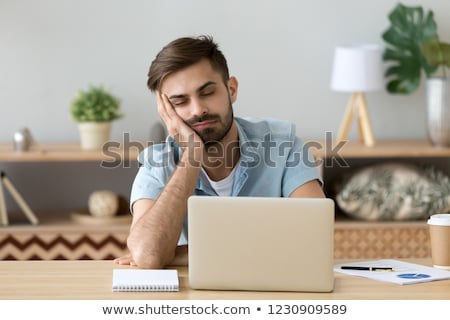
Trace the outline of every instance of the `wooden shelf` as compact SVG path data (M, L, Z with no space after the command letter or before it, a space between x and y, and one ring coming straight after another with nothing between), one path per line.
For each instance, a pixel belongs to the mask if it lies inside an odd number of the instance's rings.
M432 146L427 140L378 140L374 147L367 147L356 141L347 141L342 148L336 148L337 144L334 142L328 144L322 141L309 141L312 153L319 158L330 158L338 156L345 158L393 158L397 157L401 158L418 157L450 157L450 148L443 148ZM82 150L78 142L69 142L67 143L43 143L33 147L30 151L22 152L13 151L13 143L0 143L0 162L59 162L82 161L110 161L117 160L118 156L126 160L135 160L146 144L140 142L141 148L135 145L124 150L123 146L117 147L110 147L106 152L102 150L96 151L90 151Z
M106 150L99 150L92 151L82 150L78 142L68 142L66 143L43 143L33 146L31 150L22 152L14 151L12 143L0 143L0 162L68 162L91 161L104 161L127 160L136 160L139 153L143 148L145 144L139 144L143 147L134 146L125 150L122 145L116 144L120 147L111 147Z
M40 222L36 225L32 225L22 213L14 212L10 214L10 224L4 227L0 227L0 233L33 232L64 232L68 231L83 232L89 232L96 231L101 232L113 230L128 231L131 223L131 213L122 213L118 216L114 216L117 218L116 222L108 220L104 223L100 222L106 219L102 218L98 218L92 217L91 221L88 219L83 220L77 219L71 216L86 212L86 210L75 210L71 212L38 212L36 215Z
M103 225L96 222L90 225L85 223L79 223L71 218L71 213L65 212L60 212L48 213L38 213L39 225L32 225L24 218L17 221L13 221L10 225L4 227L0 227L0 234L6 232L10 233L19 232L42 232L51 231L62 232L70 230L73 231L104 231L113 229L123 231L128 231L131 223L131 215L129 212L130 217L129 222L122 222L115 224ZM356 229L373 228L377 229L384 228L428 228L425 221L380 221L382 222L356 220L345 217L346 218L337 217L335 223L335 229L337 230L358 228Z
M432 146L427 140L377 140L374 147L368 147L356 141L346 141L342 148L336 148L337 144L334 141L330 143L310 141L312 153L318 158L330 158L339 156L345 158L387 158L434 157L450 157L450 148L444 148ZM338 152L333 152L334 149Z

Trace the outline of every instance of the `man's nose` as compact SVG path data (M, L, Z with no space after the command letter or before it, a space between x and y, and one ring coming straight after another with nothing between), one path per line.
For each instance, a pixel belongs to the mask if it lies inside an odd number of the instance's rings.
M198 99L193 99L192 102L192 115L195 116L200 117L208 113L208 109L205 103L201 101Z

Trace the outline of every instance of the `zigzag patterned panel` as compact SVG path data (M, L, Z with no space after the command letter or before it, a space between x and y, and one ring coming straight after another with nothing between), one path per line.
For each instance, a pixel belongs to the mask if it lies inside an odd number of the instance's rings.
M90 233L78 232L70 232L62 233L41 231L35 233L21 232L16 234L10 233L0 234L0 260L91 260L114 259L127 253L126 245L127 231ZM335 229L335 244L334 255L336 259L367 259L390 258L425 258L430 257L429 235L427 226L413 227L361 227L355 228L352 224L344 227L340 226Z
M34 234L24 234L10 234L0 235L0 260L93 260L112 259L126 254L126 240L127 234L71 234L54 234L50 233Z
M335 246L334 255L336 259L357 259L402 258L426 258L431 256L429 234L428 228L425 226L421 228L410 228L406 227L394 228L349 228L345 229L337 228L335 231Z

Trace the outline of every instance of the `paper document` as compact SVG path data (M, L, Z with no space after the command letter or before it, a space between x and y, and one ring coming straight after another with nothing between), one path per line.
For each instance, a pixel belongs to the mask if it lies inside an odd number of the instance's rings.
M409 263L397 260L387 259L382 259L380 260L349 262L336 265L335 264L334 271L349 275L365 277L375 280L394 283L402 285L440 280L450 279L450 271L435 268L412 263ZM392 268L394 271L374 271L341 269L342 266L359 267L366 267L376 269L377 267L382 268Z

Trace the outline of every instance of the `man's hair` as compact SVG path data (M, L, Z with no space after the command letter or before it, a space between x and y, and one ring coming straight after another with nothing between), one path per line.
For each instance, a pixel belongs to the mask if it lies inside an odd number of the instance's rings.
M207 59L214 70L220 73L225 84L226 84L229 78L229 73L226 59L216 43L213 40L211 36L200 36L195 38L185 37L174 40L164 47L157 55L153 61L149 69L147 85L152 92L159 90L164 79L167 75L183 69L199 62L203 59Z

